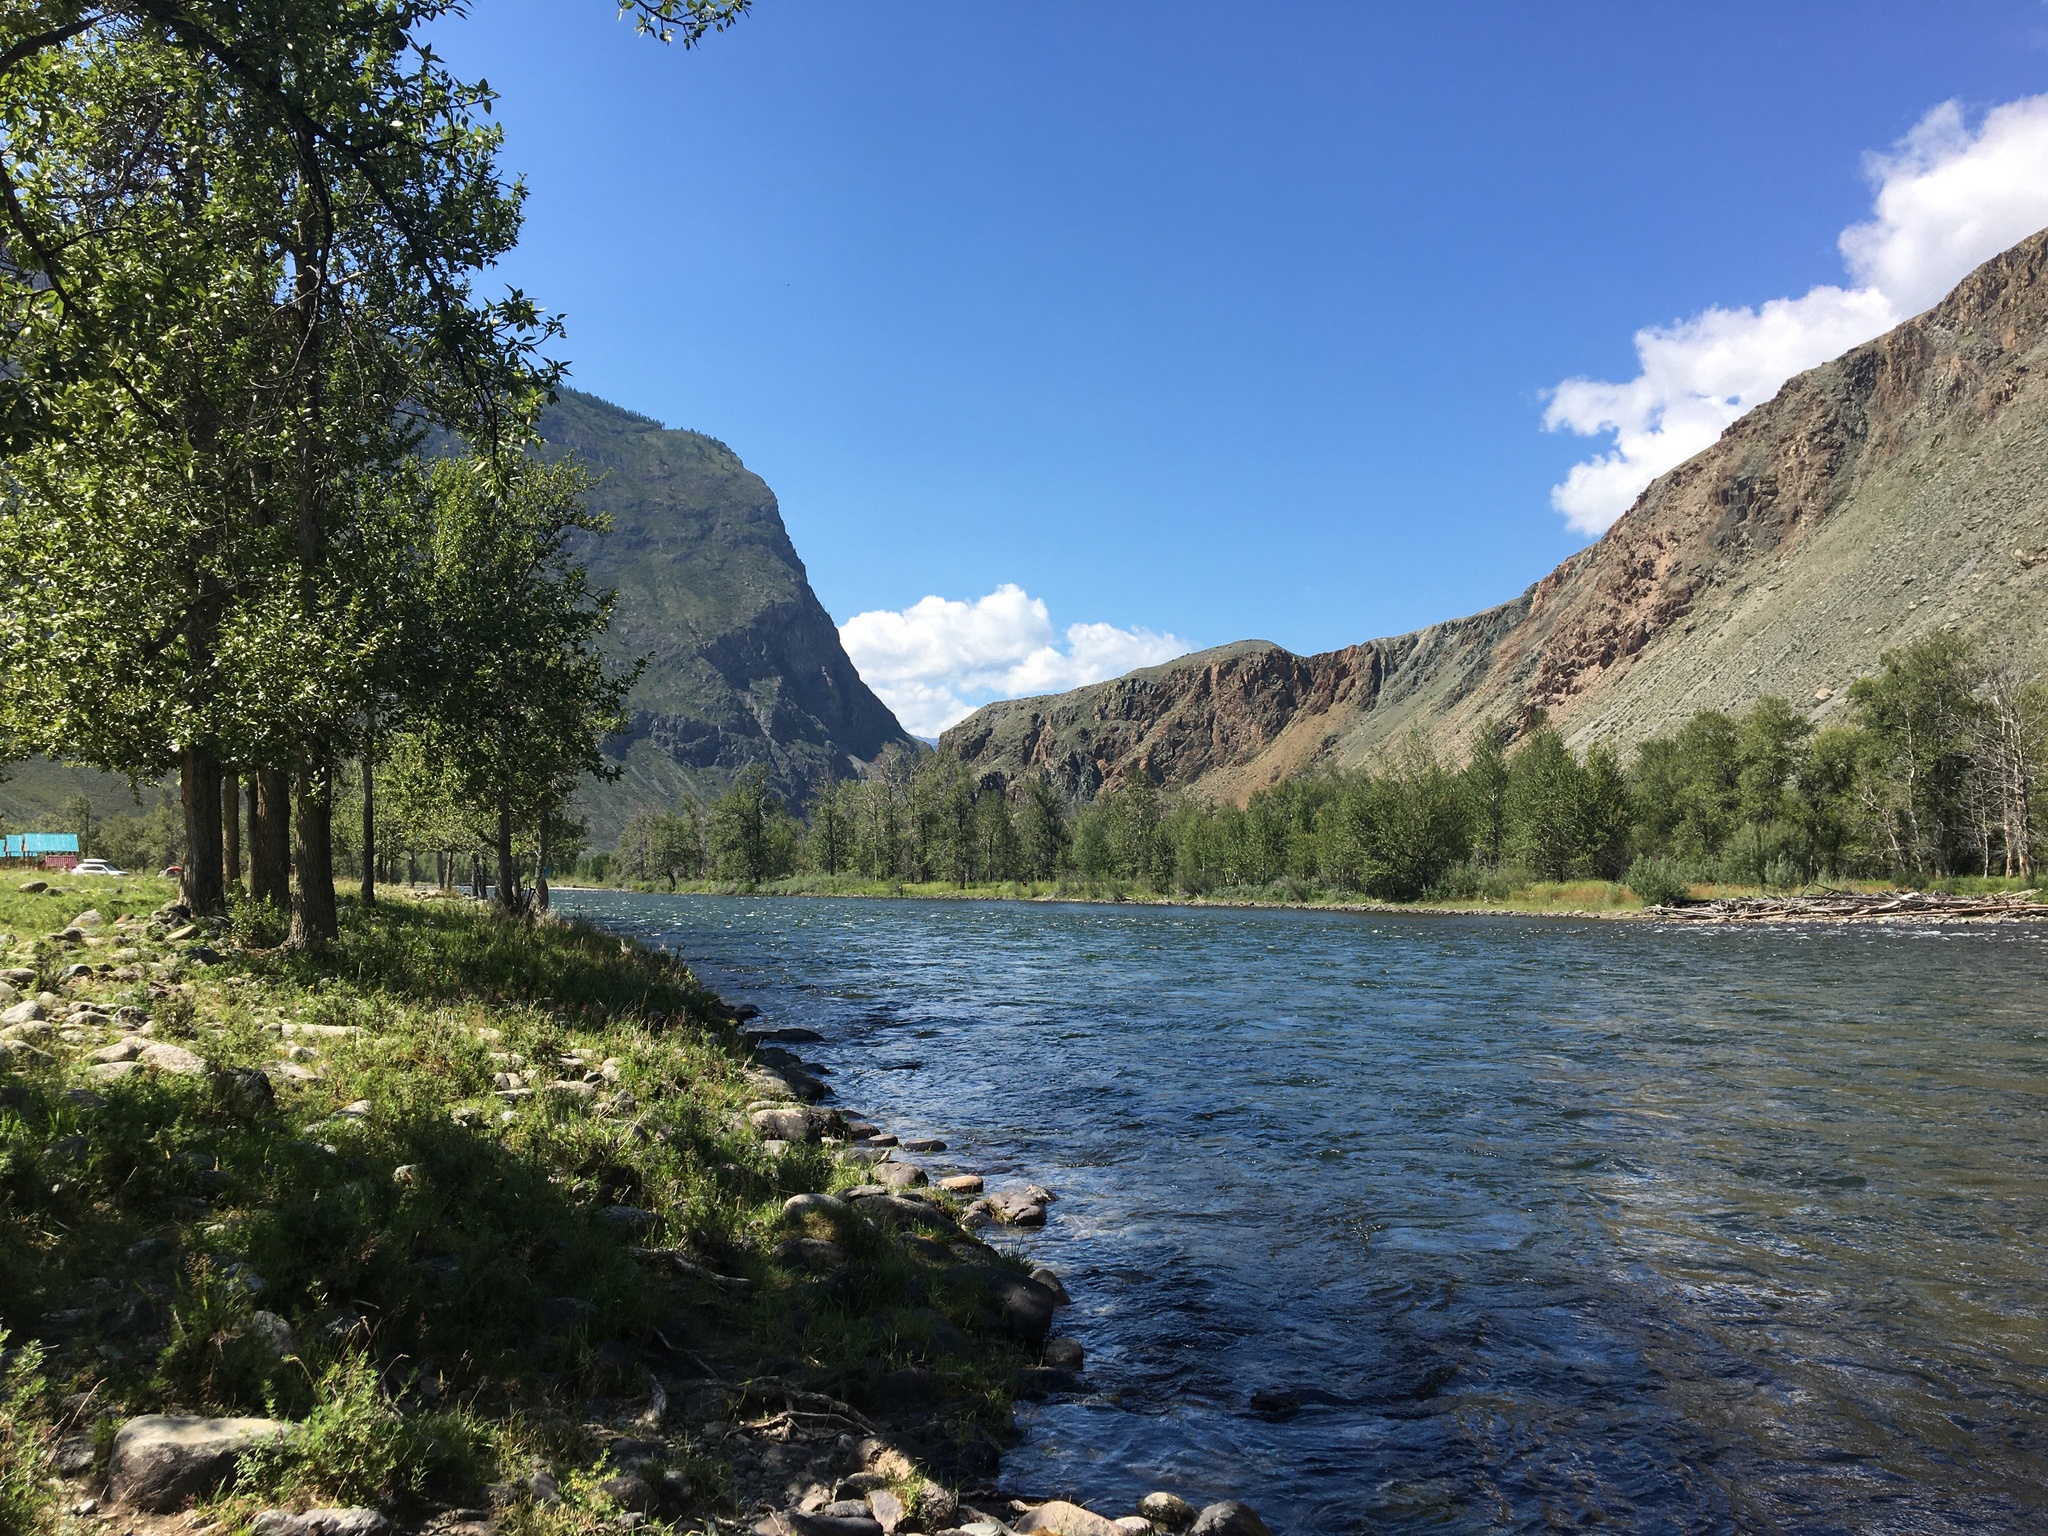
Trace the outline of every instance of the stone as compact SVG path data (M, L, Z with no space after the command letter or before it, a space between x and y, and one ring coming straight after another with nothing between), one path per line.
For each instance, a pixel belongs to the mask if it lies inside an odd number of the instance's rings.
M654 1212L641 1208L622 1204L602 1208L598 1213L600 1219L608 1226L631 1235L644 1234L658 1224L659 1218Z
M969 1174L943 1176L937 1182L937 1187L949 1193L962 1194L980 1194L985 1186L981 1176Z
M879 1524L885 1536L891 1536L906 1517L907 1512L900 1498L890 1490L883 1488L871 1491L867 1496L866 1502L874 1520Z
M1052 1292L1055 1297L1056 1305L1063 1307L1072 1305L1072 1299L1057 1275L1053 1270L1041 1266L1030 1271L1030 1278Z
M196 924L186 923L172 929L164 935L165 941L174 943L186 941L198 935L200 931Z
M212 1074L212 1080L216 1098L224 1105L240 1115L254 1115L275 1105L275 1092L269 1078L260 1070L244 1067L220 1068Z
M948 1271L948 1276L977 1282L988 1291L997 1305L999 1320L1005 1331L1027 1343L1037 1344L1045 1340L1057 1303L1049 1290L1015 1271L993 1264L961 1264Z
M1138 1516L1119 1517L1112 1522L1118 1530L1126 1536L1155 1536L1157 1528L1150 1521Z
M266 1348L279 1360L297 1353L297 1346L294 1334L287 1321L276 1313L265 1310L256 1310L250 1318L249 1334L262 1340Z
M960 1506L957 1494L940 1484L926 1482L919 1497L919 1520L928 1530L939 1530L949 1525L958 1515Z
M1189 1529L1190 1536L1272 1536L1271 1531L1254 1511L1240 1501L1228 1500L1209 1505L1202 1509Z
M11 983L0 979L0 1007L11 1006L20 1000L20 994L17 988Z
M20 884L18 888L20 892L27 894L41 894L48 890L48 883L39 879L31 879Z
M209 1495L233 1480L237 1459L253 1447L284 1434L289 1426L274 1420L255 1418L209 1418L167 1415L145 1415L128 1421L115 1436L108 1463L107 1490L110 1499L150 1513L172 1510L189 1498Z
M0 1027L15 1026L39 1021L47 1018L47 1011L42 1003L36 999L31 998L18 1003L0 1013Z
M766 1140L779 1140L787 1142L810 1142L819 1138L808 1110L800 1107L755 1110L748 1118L756 1133Z
M89 909L72 919L71 927L83 930L95 929L103 925L106 921L103 915L96 909Z
M851 1208L846 1201L827 1193L802 1193L791 1197L783 1204L782 1215L784 1220L793 1222L816 1216L836 1221L850 1214Z
M889 1161L875 1164L871 1171L874 1181L889 1189L897 1190L925 1186L929 1179L923 1169L911 1164Z
M794 1536L885 1536L882 1526L870 1515L829 1515L792 1509L783 1512L779 1518L786 1522L788 1531Z
M1044 1361L1047 1366L1059 1370L1077 1373L1084 1369L1085 1351L1080 1342L1070 1337L1058 1336L1047 1339L1044 1350Z
M1045 1204L1022 1192L1006 1192L988 1197L987 1203L990 1214L1003 1224L1021 1227L1039 1227L1044 1225L1047 1215Z
M205 1070L205 1063L198 1055L182 1047L163 1042L152 1042L142 1048L137 1057L141 1064L156 1071L180 1075L202 1075Z
M652 1485L639 1475L631 1473L620 1473L604 1479L598 1484L599 1490L626 1510L645 1515L653 1513L657 1505L657 1498Z
M1138 1515L1153 1524L1171 1531L1180 1531L1193 1524L1199 1512L1186 1500L1168 1491L1155 1491L1144 1496L1137 1505Z
M901 1144L904 1151L922 1154L938 1153L947 1150L947 1144L942 1140L931 1138L919 1138L905 1141Z
M917 1199L885 1192L863 1195L857 1202L857 1209L867 1215L885 1217L903 1224L950 1230L954 1228L954 1221L942 1209Z
M377 1510L361 1507L317 1508L297 1513L280 1510L267 1510L256 1515L249 1526L251 1536L389 1536L393 1529L392 1522Z
M821 1272L834 1268L844 1260L843 1250L836 1244L820 1239L793 1237L776 1244L771 1251L771 1256L786 1266Z
M876 1131L861 1140L864 1146L871 1149L893 1149L900 1145L899 1138L893 1134Z
M1049 1532L1061 1536L1123 1536L1110 1520L1080 1506L1064 1501L1055 1500L1032 1509L1011 1522L1012 1529L1024 1536L1034 1532Z
M350 1103L335 1111L336 1116L354 1119L368 1119L374 1110L370 1100L362 1099Z
M57 1442L52 1451L51 1466L58 1475L69 1478L82 1476L91 1471L96 1460L96 1452L92 1437L88 1435L70 1436Z
M125 1060L97 1064L91 1068L94 1078L103 1081L116 1081L142 1071L142 1062L134 1060Z

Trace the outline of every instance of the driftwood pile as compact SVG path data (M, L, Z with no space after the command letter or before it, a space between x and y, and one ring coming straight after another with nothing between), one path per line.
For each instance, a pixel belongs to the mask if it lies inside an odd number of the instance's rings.
M1911 891L1868 894L1826 891L1816 894L1776 897L1732 897L1675 906L1655 906L1646 910L1659 918L1689 921L1969 919L2048 918L2048 904L2035 902L2033 891L1983 896L1952 896Z

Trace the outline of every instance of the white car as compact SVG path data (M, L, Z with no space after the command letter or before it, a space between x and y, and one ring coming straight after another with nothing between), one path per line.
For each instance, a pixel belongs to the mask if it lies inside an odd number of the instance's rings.
M98 876L125 877L128 872L114 866L103 860L94 858L82 860L71 872L74 876Z

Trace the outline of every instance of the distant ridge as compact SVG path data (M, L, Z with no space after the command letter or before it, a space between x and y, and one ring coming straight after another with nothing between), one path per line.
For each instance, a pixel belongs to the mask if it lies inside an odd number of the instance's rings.
M1842 706L1848 683L1876 668L1880 651L1948 627L2048 660L2048 231L1984 263L1933 309L1789 383L1730 427L1715 445L1655 481L1607 534L1511 601L1469 617L1307 658L1257 640L1226 646L1058 696L993 703L945 733L941 743L985 780L1008 781L1044 768L1084 797L1138 775L1212 799L1241 801L1258 787L1328 766L1356 766L1410 731L1455 749L1486 719L1523 722L1540 706L1575 744L1604 740L1624 747L1706 708L1736 709L1764 694L1786 695L1821 719Z

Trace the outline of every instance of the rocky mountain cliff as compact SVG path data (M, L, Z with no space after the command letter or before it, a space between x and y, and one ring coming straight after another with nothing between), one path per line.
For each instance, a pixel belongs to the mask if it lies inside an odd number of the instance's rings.
M1456 752L1484 720L1523 722L1540 706L1576 745L1603 739L1624 747L1706 708L1739 709L1765 693L1790 697L1821 719L1842 706L1848 683L1875 669L1881 651L1949 626L2048 661L2043 599L2048 576L2048 231L1983 264L1934 309L1786 384L1776 396L1732 425L1714 446L1654 482L1614 528L1512 601L1473 616L1307 658L1262 641L1240 642L1056 697L997 702L952 729L940 741L986 780L1049 769L1073 792L1088 796L1133 775L1238 802L1260 786L1325 766L1356 766L1412 731Z
M913 747L912 739L854 670L787 534L773 492L722 443L694 432L672 429L588 395L567 391L541 418L542 435L550 450L572 452L605 477L590 497L592 507L612 515L613 531L584 549L597 583L620 591L608 647L618 656L651 658L629 702L631 730L609 750L626 770L619 783L585 787L579 803L599 844L609 842L632 809L672 807L680 794L708 798L745 765L767 763L778 791L794 803L808 798L823 770L845 779L890 744Z

